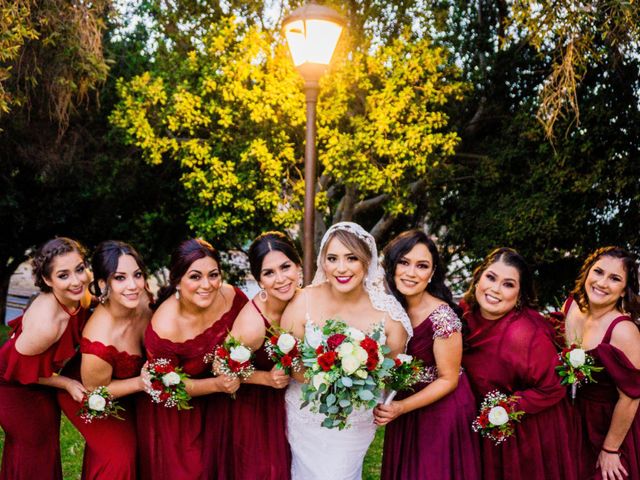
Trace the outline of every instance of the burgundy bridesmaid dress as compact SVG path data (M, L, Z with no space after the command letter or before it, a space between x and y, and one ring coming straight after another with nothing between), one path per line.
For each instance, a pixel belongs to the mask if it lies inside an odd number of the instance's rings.
M611 323L599 345L587 353L594 357L596 365L603 366L605 370L592 374L597 383L585 384L578 389L576 403L581 419L581 430L583 434L584 446L581 464L585 469L581 477L585 479L602 479L601 472L595 466L610 425L614 409L619 397L618 388L632 399L640 398L640 369L635 368L622 351L610 344L611 337L614 327L622 322L632 320L627 316L620 316ZM619 450L622 452L621 461L629 475L626 480L640 480L640 408Z
M62 479L59 438L60 424L60 410L56 400L55 389L37 384L39 377L49 377L57 373L74 356L81 337L81 332L88 317L88 311L81 307L74 312L70 312L61 304L62 308L70 315L67 327L58 341L41 354L30 356L20 354L15 347L16 340L22 332L22 316L9 323L13 328L10 338L0 349L0 423L5 433L5 439L0 476L1 480L33 480Z
M557 352L552 341L553 333L547 321L533 309L514 310L496 321L484 319L477 311L470 311L467 305L462 302L469 331L465 339L465 350L463 354L463 363L479 406L485 395L494 390L519 397L519 409L525 412L521 422L516 424L514 435L496 447L490 439L482 438L481 445L484 480L508 480L577 479L577 461L579 439L572 437L572 418L565 391L555 370L557 363Z
M192 409L181 411L153 403L148 395L141 396L136 408L140 478L146 480L197 480L209 478L213 468L226 476L226 468L229 462L226 456L227 452L223 447L229 442L230 396L221 394L193 397L190 402ZM195 337L184 342L175 342L159 337L150 324L145 333L145 346L149 360L164 358L183 368L184 372L197 379L211 377L211 366L203 361L204 356L212 351L214 346L224 341L238 313L247 301L246 297L237 287L231 308L209 327ZM222 433L227 436L219 437L214 434Z
M290 479L291 456L286 434L286 418L284 398L285 389L277 389L263 385L243 384L237 392L237 398L232 405L232 469L230 478L253 480L286 480ZM274 364L269 358L263 344L255 353L253 364L257 370L270 371ZM252 300L263 321L266 328L270 329L270 324Z
M413 479L430 480L472 480L479 479L481 474L479 446L479 440L471 428L471 424L476 414L475 400L465 373L461 373L458 386L454 391L434 403L400 416L386 426L382 466L382 480L409 480ZM436 366L433 348L435 338L448 338L452 333L461 331L461 323L454 311L447 305L440 305L424 321L414 328L414 334L407 347L407 353L423 361L428 371L433 372L433 380L437 379ZM427 382L415 386L416 392L426 387ZM413 392L398 394L398 399L410 396Z
M83 436L86 442L84 453L82 476L82 480L99 480L103 479L136 480L136 447L137 443L133 397L124 397L116 400L125 410L119 414L124 420L108 417L87 423L78 416L81 404L74 401L67 392L58 391L58 400L64 413ZM130 379L139 375L144 360L141 356L119 351L113 346L82 338L80 345L81 353L95 355L112 365L112 379Z

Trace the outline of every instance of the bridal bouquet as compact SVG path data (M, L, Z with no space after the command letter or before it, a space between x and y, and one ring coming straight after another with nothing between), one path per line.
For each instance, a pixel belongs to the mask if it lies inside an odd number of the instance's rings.
M111 416L120 420L124 419L119 416L119 412L124 410L113 397L105 386L100 386L90 392L85 393L82 403L82 407L77 414L87 423L91 423L95 419L102 419Z
M265 349L270 359L275 363L276 367L282 369L285 373L289 374L293 371L299 371L302 367L302 358L300 350L300 344L299 340L289 333L285 332L280 332L270 331L270 336L266 338Z
M561 378L561 385L571 385L571 399L575 400L578 386L582 383L591 382L596 383L591 374L601 371L604 367L596 367L593 356L587 354L584 349L573 343L572 345L562 350L558 356L560 364L555 368Z
M149 376L150 383L147 391L154 403L158 403L168 408L176 407L179 410L184 410L192 408L189 404L190 396L187 392L184 381L189 376L184 373L180 367L174 367L170 361L164 358L158 358L147 364L145 368Z
M360 330L350 327L342 321L331 319L326 322L317 338L307 338L302 346L302 362L307 369L304 374L310 381L302 387L303 402L301 408L311 405L311 411L323 414L326 418L321 422L322 427L343 429L348 427L348 417L357 407L374 408L384 386L383 379L389 375L394 362L385 356L389 351L388 347L380 343L381 329L377 329L370 335L366 335Z
M512 396L510 397L496 390L488 393L485 397L481 405L479 416L473 421L472 428L475 432L479 432L484 437L491 438L496 446L501 443L514 434L515 428L515 422L519 422L524 413L523 411L517 411L517 397Z
M385 388L390 391L386 397L384 403L386 405L390 404L398 392L404 390L409 390L415 384L426 380L424 365L421 359L417 359L410 355L404 354L398 354L395 360L395 364L391 370L389 376L384 379Z

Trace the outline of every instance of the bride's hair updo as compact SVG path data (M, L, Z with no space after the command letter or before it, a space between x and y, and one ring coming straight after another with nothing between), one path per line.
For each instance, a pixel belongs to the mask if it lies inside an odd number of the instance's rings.
M366 242L355 234L347 230L338 229L332 232L326 240L320 253L323 260L326 255L328 247L332 239L337 239L341 243L363 263L366 272L372 260L372 254Z

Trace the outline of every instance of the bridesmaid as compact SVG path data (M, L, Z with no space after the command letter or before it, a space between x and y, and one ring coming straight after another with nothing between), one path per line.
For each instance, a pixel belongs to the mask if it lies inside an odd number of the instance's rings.
M578 390L577 406L581 416L585 449L581 463L585 470L580 478L640 480L640 415L638 409L640 398L640 334L637 323L640 312L640 304L637 261L630 253L618 247L605 247L597 250L584 262L571 297L565 302L567 344L580 343L604 370L593 374L597 383L586 384Z
M140 372L143 363L142 350L142 336L151 316L150 297L146 289L146 271L143 261L135 249L126 243L115 241L106 241L98 245L92 259L92 269L94 277L91 287L100 302L84 328L80 346L82 356L80 372L83 385L89 392L100 386L108 387L109 392L126 410L120 413L124 420L105 418L86 423L76 414L82 406L66 393L58 392L58 399L64 412L86 440L82 476L83 480L110 478L122 480L132 480L136 478L136 433L132 399L120 398L144 390Z
M383 252L386 280L392 292L408 312L414 334L407 347L407 353L424 361L426 370L430 375L428 380L414 387L416 393L400 395L388 405L378 405L375 411L377 425L386 425L381 479L448 479L471 480L480 478L480 462L478 438L470 427L476 413L475 400L466 375L461 371L462 343L460 309L453 301L451 292L445 284L445 270L433 241L422 231L414 230L400 234L387 245Z
M291 240L279 231L261 234L251 245L248 252L251 271L261 289L257 296L241 310L231 332L232 336L254 351L254 364L256 371L240 388L233 406L232 423L234 427L232 434L233 468L230 478L243 479L284 480L290 478L291 457L286 435L286 425L284 393L290 378L269 359L264 347L264 341L269 335L269 330L278 328L283 311L289 302L296 294L301 278L301 260Z
M498 248L492 252L474 272L471 284L462 303L469 332L466 336L462 363L468 375L478 403L490 392L495 390L519 398L518 409L525 412L520 423L516 423L514 435L496 447L490 439L483 438L481 444L484 479L550 479L559 480L577 478L576 455L576 442L569 438L569 406L555 370L557 363L557 353L552 340L553 332L546 320L534 309L536 300L532 274L524 258L511 248Z
M189 239L180 244L171 257L169 284L159 292L158 306L145 333L144 342L149 360L164 358L181 367L192 378L185 381L187 392L193 397L190 403L193 409L180 411L152 403L149 397L142 398L137 411L139 457L141 478L157 480L170 479L202 479L214 474L227 479L225 442L229 434L230 397L226 395L207 395L215 392L234 393L240 385L239 380L223 376L211 378L211 366L202 358L224 339L238 313L247 301L246 296L236 288L222 283L220 255L209 243L200 239ZM208 457L205 468L205 453Z
M13 328L10 339L0 348L0 423L5 433L5 438L0 480L62 479L62 475L59 444L60 410L56 401L54 388L65 390L78 402L83 398L84 389L81 383L69 377L57 374L69 359L75 355L82 329L88 316L86 307L81 302L87 298L87 286L90 280L86 264L84 248L77 241L61 236L45 243L36 253L32 261L35 284L42 291L28 307L22 316L10 323Z

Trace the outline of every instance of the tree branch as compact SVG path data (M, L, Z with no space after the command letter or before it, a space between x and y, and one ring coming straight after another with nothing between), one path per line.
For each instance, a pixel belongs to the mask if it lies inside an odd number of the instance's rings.
M370 233L374 237L376 241L379 241L390 228L393 224L395 222L396 218L386 214L381 217L373 228Z

